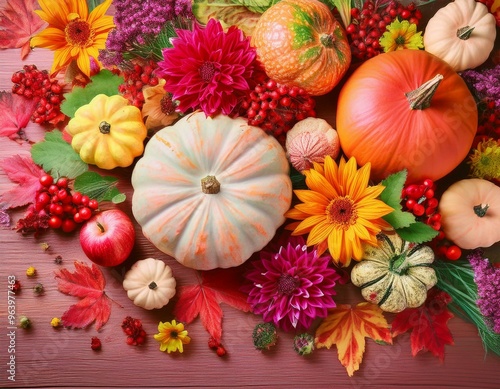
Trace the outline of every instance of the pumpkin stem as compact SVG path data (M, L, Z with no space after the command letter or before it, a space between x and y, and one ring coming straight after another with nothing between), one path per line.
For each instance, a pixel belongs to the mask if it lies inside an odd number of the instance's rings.
M109 134L110 132L111 125L107 122L105 121L101 121L99 125L99 129L102 134Z
M466 27L459 28L457 31L457 37L462 40L466 40L469 39L475 27L464 26Z
M334 39L333 34L322 34L320 37L320 43L327 48L330 48L334 46Z
M149 289L152 289L153 290L157 288L157 284L153 281L148 285Z
M489 205L487 204L479 204L473 207L474 212L477 216L482 218L483 217L485 216L489 207Z
M204 178L201 179L202 192L206 194L216 194L220 192L220 184L216 178L215 176L211 176L209 175Z
M438 74L430 80L429 80L420 86L416 89L412 91L405 93L405 95L409 103L412 110L416 109L421 110L428 108L431 104L431 100L436 90L443 78L444 75Z

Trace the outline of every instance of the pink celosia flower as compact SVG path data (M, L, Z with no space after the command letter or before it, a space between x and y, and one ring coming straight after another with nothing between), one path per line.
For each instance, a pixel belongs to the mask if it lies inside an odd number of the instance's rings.
M272 322L278 327L286 331L297 329L308 329L311 325L315 318L322 318L327 316L327 310L336 306L333 297L336 293L334 289L336 282L340 278L331 264L331 258L327 256L318 257L316 250L309 252L302 237L292 237L286 246L281 246L278 252L262 251L259 259L252 263L253 268L246 275L246 279L251 282L243 287L248 294L248 302L251 306L254 313L262 315L265 322Z
M193 30L176 30L178 37L172 40L173 47L163 49L164 60L159 62L158 74L166 80L165 89L172 94L173 100L179 101L178 110L184 113L191 109L202 109L208 117L221 112L227 116L250 88L249 84L256 66L256 50L250 46L249 39L245 38L241 30L233 26L224 32L220 22L215 19L210 19L205 28L195 25Z

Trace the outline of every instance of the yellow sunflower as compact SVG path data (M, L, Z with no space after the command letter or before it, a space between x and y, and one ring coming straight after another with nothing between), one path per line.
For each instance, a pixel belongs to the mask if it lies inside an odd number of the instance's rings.
M364 252L363 247L365 243L377 245L376 235L383 229L391 228L382 218L394 209L377 198L385 188L384 185L368 186L371 166L367 164L358 170L355 158L351 158L347 163L342 158L338 166L330 156L326 156L323 165L315 163L312 169L303 172L306 177L306 184L309 190L299 190L293 191L301 202L286 213L286 217L301 221L290 224L287 228L293 230L292 235L302 235L308 233L307 246L318 245L318 250L321 254L328 248L333 260L337 265L348 266L351 260L361 260Z
M107 0L98 6L89 14L88 6L85 0L38 0L41 10L34 10L48 25L43 31L31 39L31 46L45 48L55 51L51 72L53 74L69 65L75 59L78 67L88 78L90 75L91 57L100 65L98 59L99 49L105 49L105 44L109 31L115 27L112 16L105 15L113 0Z
M181 323L177 323L175 319L170 322L159 322L158 329L159 333L154 335L154 337L160 344L160 351L166 351L169 353L179 351L181 354L183 351L183 345L190 343L191 339L188 335L188 331L184 329L184 325Z

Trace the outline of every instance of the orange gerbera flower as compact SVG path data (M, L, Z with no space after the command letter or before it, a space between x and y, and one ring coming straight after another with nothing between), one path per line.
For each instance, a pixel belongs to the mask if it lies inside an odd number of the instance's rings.
M171 125L180 115L175 111L176 105L172 100L172 96L164 89L165 81L164 79L160 79L158 85L144 88L143 91L145 102L142 109L143 118L146 118L145 123L147 130Z
M365 243L377 245L376 235L383 229L390 228L389 224L381 218L394 210L389 206L377 198L385 188L384 185L368 186L371 167L369 163L358 170L355 158L351 158L347 163L342 158L338 166L330 156L326 156L323 165L315 163L312 169L304 171L306 178L306 184L309 190L299 190L293 191L302 203L298 204L292 209L287 212L285 216L301 222L291 223L287 228L293 230L292 235L302 235L308 233L307 246L318 245L318 250L320 254L328 248L335 263L342 266L348 266L352 258L360 262L364 252L363 247Z
M53 74L69 65L75 59L78 67L89 78L91 65L90 66L91 57L100 65L98 59L99 49L104 49L109 31L114 28L113 17L105 15L113 0L107 0L98 6L89 14L88 6L85 0L38 0L41 10L34 10L48 25L43 31L31 39L31 46L45 48L55 51L51 74Z

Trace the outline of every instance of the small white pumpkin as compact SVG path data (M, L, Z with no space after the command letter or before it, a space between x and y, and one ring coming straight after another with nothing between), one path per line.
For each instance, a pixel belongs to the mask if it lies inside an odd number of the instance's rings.
M142 260L137 261L125 275L123 282L123 287L127 292L128 297L138 306L148 310L158 309L168 304L171 298L173 298L176 292L176 281L173 276L171 268L161 260L151 258L147 258Z
M485 5L474 0L455 0L437 11L427 24L424 35L424 45L426 51L437 56L452 66L454 70L458 72L468 69L476 68L487 60L494 46L496 35L496 24L495 17L490 13Z
M354 266L351 272L351 280L353 284L361 288L362 295L367 301L377 304L384 311L394 313L400 312L407 308L417 308L425 302L428 290L437 283L437 276L431 264L434 260L434 252L430 247L405 241L396 234L379 234L379 245L375 247L366 245L365 253L362 261Z

